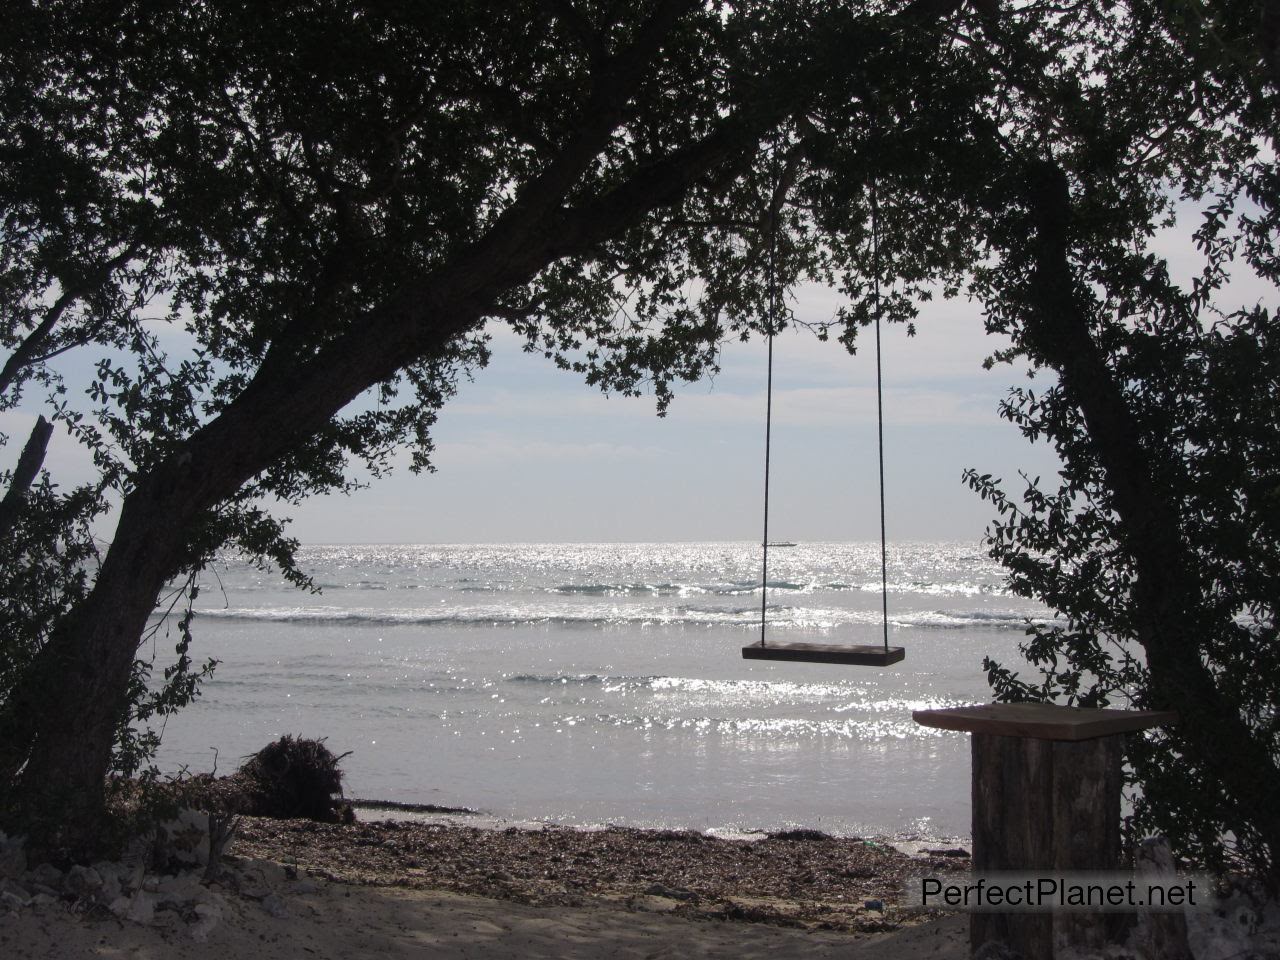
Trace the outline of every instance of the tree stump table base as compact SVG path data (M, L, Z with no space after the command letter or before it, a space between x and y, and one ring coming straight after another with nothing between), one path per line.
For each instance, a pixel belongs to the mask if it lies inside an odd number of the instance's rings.
M1049 704L990 704L971 707L915 711L912 718L924 726L972 733L972 864L975 875L1009 872L1054 877L1065 873L1111 871L1119 867L1123 737L1130 733L1176 721L1176 714L1166 712L1071 708ZM991 941L1005 944L1028 958L1053 958L1058 947L1080 950L1101 950L1115 932L1106 914L1071 912L970 913L970 948L975 951Z

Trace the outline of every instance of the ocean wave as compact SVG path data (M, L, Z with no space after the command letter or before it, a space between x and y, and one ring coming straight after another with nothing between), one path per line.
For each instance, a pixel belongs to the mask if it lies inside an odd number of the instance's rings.
M978 627L989 629L1024 629L1029 625L1045 625L1055 622L1054 617L1032 616L1025 613L1013 611L947 611L943 610L918 613L897 617L891 615L890 620L895 624L922 629L956 629Z
M649 583L631 582L569 583L544 588L544 592L563 595L608 596L648 595L655 596L690 596L706 594L721 596L732 596L758 594L761 588L758 581L735 581L710 583ZM785 591L809 593L822 589L836 589L827 584L784 580L768 581L768 588L772 591Z
M563 584L546 588L546 592L564 595L576 595L599 596L642 594L653 595L684 595L690 592L704 592L702 588L690 585L667 583L656 584L644 583L587 583L585 584Z
M592 685L598 685L614 679L595 674L573 675L558 674L554 675L518 674L504 678L508 683L561 685L571 684ZM647 678L634 678L642 681Z
M454 592L479 594L529 591L560 596L605 597L632 597L655 596L688 597L704 595L722 597L760 595L761 587L759 581L734 581L697 583L608 581L579 583L564 583L541 587L504 582L476 583L461 580L446 588ZM1010 595L1002 584L983 582L940 582L915 580L887 583L890 594L940 596L980 596L1001 597ZM769 592L809 594L853 592L879 594L882 588L879 581L854 582L818 579L809 581L795 580L769 581ZM341 586L357 589L393 589L416 588L419 584L398 584L382 587L362 584Z
M550 625L643 625L752 627L759 624L759 608L753 605L717 606L708 604L667 607L598 608L500 607L385 609L356 609L326 606L307 607L212 608L196 611L200 618L249 622L326 624L504 626ZM973 628L994 629L1023 629L1029 621L1035 625L1054 622L1051 618L1033 617L1014 611L958 611L939 610L889 615L893 626L925 630ZM801 607L780 605L768 608L769 621L773 627L828 630L845 626L880 623L880 611Z

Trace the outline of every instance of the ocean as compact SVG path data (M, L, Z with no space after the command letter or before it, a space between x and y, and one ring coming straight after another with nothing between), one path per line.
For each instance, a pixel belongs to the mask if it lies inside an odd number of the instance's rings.
M167 720L159 759L162 769L229 772L246 756L284 733L324 739L343 759L347 796L471 809L496 822L693 829L727 835L805 827L845 836L952 838L969 834L968 737L920 727L911 720L912 710L988 701L983 656L1014 662L1027 620L1049 616L1043 607L1006 593L1000 569L973 543L898 543L889 548L890 643L906 647L906 661L884 668L742 660L739 648L759 637L760 596L758 543L662 543L307 546L298 556L321 592L312 596L241 560L222 560L203 578L192 655L222 661L197 702ZM770 549L769 636L779 641L881 643L880 551L878 543L802 543ZM167 642L163 628L155 641L162 660Z

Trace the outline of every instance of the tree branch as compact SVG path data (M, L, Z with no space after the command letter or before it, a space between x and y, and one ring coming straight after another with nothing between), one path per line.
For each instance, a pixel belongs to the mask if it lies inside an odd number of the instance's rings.
M77 301L87 296L95 289L105 283L113 271L123 266L136 255L141 246L140 239L134 239L117 255L92 269L82 282L65 289L55 302L46 312L40 323L22 341L10 356L0 371L0 396L9 390L24 368L50 355L41 356L41 351L65 312ZM96 327L87 332L81 343L87 343Z
M23 502L42 465L54 426L42 416L39 415L21 454L8 490L0 504L0 538L7 538L20 515Z

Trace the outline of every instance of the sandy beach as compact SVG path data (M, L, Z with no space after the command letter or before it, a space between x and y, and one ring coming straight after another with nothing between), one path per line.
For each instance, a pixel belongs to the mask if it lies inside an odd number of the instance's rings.
M964 919L957 917L881 934L847 934L733 922L696 921L622 906L535 906L447 892L332 884L296 898L287 917L274 918L252 904L240 904L203 943L194 941L175 925L152 927L88 917L73 918L59 908L47 908L15 920L0 920L0 952L15 960L33 958L123 957L156 960L178 956L204 960L240 957L375 960L429 956L441 960L521 957L575 960L693 958L796 960L815 958L937 958L941 960L966 956Z
M184 878L161 878L154 917L144 924L118 918L101 905L65 897L0 914L0 954L13 958L136 957L392 958L428 955L443 958L562 957L708 958L965 957L965 918L914 914L899 907L896 893L904 877L926 870L956 869L962 860L952 855L914 859L883 844L802 834L747 841L661 831L488 830L394 822L338 826L245 818L226 872L216 883L200 885L195 906L167 902L165 891Z

